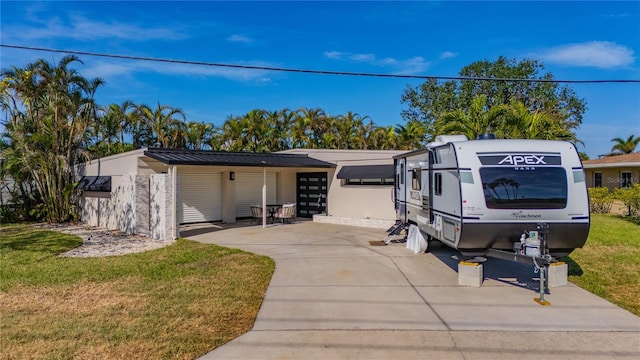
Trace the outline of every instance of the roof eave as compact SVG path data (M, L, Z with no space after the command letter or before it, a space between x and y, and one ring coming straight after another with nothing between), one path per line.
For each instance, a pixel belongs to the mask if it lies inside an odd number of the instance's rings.
M610 168L631 167L640 167L640 162L619 162L617 163L606 163L584 164L583 162L583 168L587 169L598 168Z

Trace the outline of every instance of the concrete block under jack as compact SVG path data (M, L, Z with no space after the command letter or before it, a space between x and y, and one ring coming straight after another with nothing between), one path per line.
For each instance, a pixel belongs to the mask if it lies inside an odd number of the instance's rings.
M458 285L466 286L481 287L483 282L483 265L481 264L462 261L458 265Z
M548 287L558 287L567 285L568 281L568 264L561 262L557 262L555 263L551 263L549 267L548 276Z

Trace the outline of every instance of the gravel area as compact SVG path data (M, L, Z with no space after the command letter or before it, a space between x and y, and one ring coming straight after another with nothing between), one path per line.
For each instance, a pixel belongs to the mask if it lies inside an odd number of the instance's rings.
M68 257L98 257L122 255L147 251L164 247L173 244L176 240L156 240L140 235L130 235L119 231L109 230L81 224L43 224L34 225L38 228L57 231L78 236L83 240L83 244L79 247L61 254L59 256Z

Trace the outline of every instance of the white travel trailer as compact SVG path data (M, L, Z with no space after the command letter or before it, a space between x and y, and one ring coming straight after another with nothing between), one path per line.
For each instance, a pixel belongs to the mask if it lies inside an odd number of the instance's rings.
M424 149L395 156L394 161L396 171L395 202L398 220L404 223L417 225L429 240L436 239L470 257L506 251L534 257L543 255L555 257L564 256L583 246L588 236L590 220L588 196L582 164L574 144L562 141L486 139L469 141L464 135L439 136ZM546 233L537 253L525 251L525 239L527 247L538 230Z

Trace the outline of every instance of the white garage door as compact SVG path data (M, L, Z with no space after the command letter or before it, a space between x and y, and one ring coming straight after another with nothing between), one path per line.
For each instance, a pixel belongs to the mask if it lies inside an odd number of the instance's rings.
M236 187L236 217L246 217L251 216L250 205L255 204L262 204L263 173L236 173L235 185ZM276 201L276 173L267 173L267 204L274 204Z
M178 173L178 198L180 213L180 223L187 223L217 221L221 221L222 217L222 178L220 172Z

